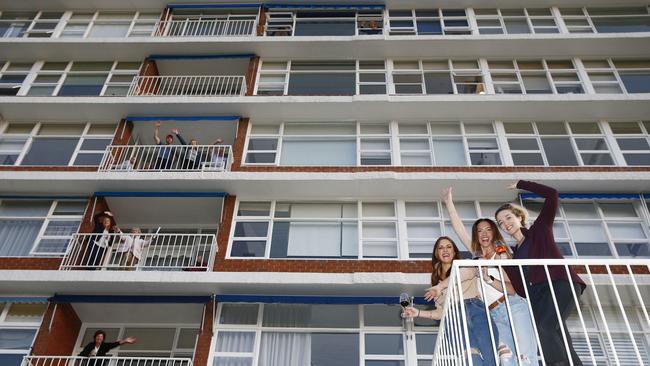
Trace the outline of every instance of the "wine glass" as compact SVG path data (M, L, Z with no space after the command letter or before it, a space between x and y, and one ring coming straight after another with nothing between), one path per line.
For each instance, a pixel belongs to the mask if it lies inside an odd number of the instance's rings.
M403 308L404 309L410 306L411 304L411 300L410 296L406 293L401 293L400 296L400 304ZM404 312L402 312L401 315L402 318L406 317L405 316Z

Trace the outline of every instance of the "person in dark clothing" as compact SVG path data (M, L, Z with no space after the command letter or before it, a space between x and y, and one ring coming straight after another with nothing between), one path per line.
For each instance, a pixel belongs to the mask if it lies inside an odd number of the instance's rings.
M98 212L94 217L95 226L92 233L96 235L90 235L86 248L86 252L82 263L84 266L91 267L95 266L97 267L101 266L107 250L112 244L115 237L110 235L119 232L119 230L116 225L112 213L109 211Z
M161 124L159 120L155 124L154 137L155 143L162 146L158 152L158 156L155 163L155 169L165 170L166 169L171 169L173 166L176 151L176 147L173 147L174 135L178 135L178 130L174 129L172 130L173 136L172 134L168 134L165 139L165 144L162 144L160 137L160 128Z
M194 170L199 169L204 161L204 154L201 148L199 148L197 139L191 138L189 145L176 129L176 136L182 145L187 146L183 148L184 162L182 168L185 170Z
M520 277L519 267L504 267L518 296L526 297L525 285L527 289L545 361L548 366L570 365L569 356L575 366L581 366L582 363L573 347L566 320L576 305L574 298L578 299L587 286L573 269L562 266L548 266L549 280L544 266L523 266L524 278ZM508 203L498 208L495 214L496 220L500 228L516 240L517 244L513 249L513 259L564 259L554 239L553 224L558 206L559 194L554 188L528 181L521 180L507 188L512 189L522 189L538 194L544 198L544 203L540 212L533 225L527 228L526 224L528 213L524 208ZM557 313L553 298L552 290L557 301ZM568 349L565 345L562 331L565 333ZM561 319L556 316L558 311Z
M93 357L105 357L110 350L124 344L132 344L136 342L136 338L132 337L128 337L114 342L104 342L107 334L102 330L97 330L94 334L93 341L87 344L79 354L79 356L92 358ZM89 360L82 365L86 366L103 366L107 361L103 359L101 360Z

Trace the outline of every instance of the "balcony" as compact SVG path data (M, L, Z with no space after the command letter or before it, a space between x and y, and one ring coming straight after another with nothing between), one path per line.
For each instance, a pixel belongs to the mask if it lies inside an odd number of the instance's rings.
M99 172L157 172L164 171L185 172L190 171L213 172L221 172L228 171L232 162L231 145L176 145L172 146L166 145L112 145L107 148L99 168ZM164 160L160 157L170 154L171 158Z
M252 19L232 19L204 18L163 21L159 22L153 35L155 37L221 37L244 36L256 36L256 20L254 15Z
M149 271L153 270L164 271L207 271L213 267L213 261L216 250L216 236L212 234L134 234L127 233L119 234L104 234L78 233L73 236L68 245L68 250L61 263L60 270L124 270ZM108 244L105 248L99 247L96 243L101 242ZM137 254L140 249L142 254Z
M193 361L189 358L173 358L151 357L95 357L91 358L76 356L25 356L20 366L193 366Z
M482 356L498 358L495 345L502 342L501 334L506 333L513 335L515 348L520 351L526 342L531 342L532 354L539 350L540 358L551 348L540 348L540 323L535 321L536 312L530 302L511 295L499 299L504 305L483 305L494 320L497 306L502 306L507 322L505 328L496 324L500 339L495 339L494 322L486 322L487 331L468 328L467 305L459 306L465 299L460 285L461 271L468 269L481 271L487 269L497 274L497 269L508 268L513 269L510 276L522 274L525 266L543 266L548 280L551 273L569 273L569 268L573 268L587 285L585 292L576 296L579 286L571 283L572 300L569 300L573 309L566 322L566 328L556 327L561 330L558 345L559 349L553 348L553 353L560 352L568 354L569 344L572 340L574 350L584 364L647 364L650 354L650 347L644 334L650 325L650 319L647 306L650 300L650 285L648 281L649 260L582 259L578 260L563 259L559 260L476 261L466 260L455 261L449 279L449 285L444 304L432 365L472 365L472 360L466 358L469 351L465 345L470 344L474 353L473 337L477 337L477 333L490 339L493 354ZM557 296L549 296L549 301L556 314L560 313ZM531 333L523 333L521 325L527 316L533 329L526 328ZM479 291L485 293L489 285L483 281L479 281ZM472 321L479 322L475 313ZM527 295L530 289L524 288Z
M126 95L130 97L137 96L242 96L246 94L246 78L242 75L228 76L206 75L178 75L174 76L138 76L134 78Z

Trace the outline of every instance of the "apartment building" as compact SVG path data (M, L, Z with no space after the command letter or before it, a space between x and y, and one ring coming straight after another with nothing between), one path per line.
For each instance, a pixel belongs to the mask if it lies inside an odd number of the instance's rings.
M519 202L535 217L541 209L541 196L504 189L521 178L551 185L561 193L553 234L567 261L542 263L574 267L589 286L567 323L576 350L585 365L650 365L650 6L647 1L525 0L246 1L212 2L33 0L0 2L0 366L70 366L90 363L76 356L100 328L110 341L134 335L138 342L113 349L102 364L132 366L256 366L351 365L384 366L459 365L467 361L439 339L445 322L400 318L399 294L411 294L419 310L432 307L421 296L430 283L432 245L440 235L451 236L459 245L463 259L473 257L454 232L439 191L452 185L459 214L468 229L478 217L492 217L502 202ZM123 233L108 234L104 250L92 249L98 235L92 232L106 210ZM138 259L129 258L125 242L142 240Z

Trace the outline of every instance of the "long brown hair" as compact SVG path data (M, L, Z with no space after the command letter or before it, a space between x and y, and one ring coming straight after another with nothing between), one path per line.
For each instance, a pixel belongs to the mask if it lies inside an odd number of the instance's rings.
M454 252L453 260L460 259L459 249L455 243L450 237L446 236L440 236L435 242L432 254L432 268L431 283L433 287L449 276L451 271L451 268L443 274L442 263L436 254L438 250L439 243L443 240L448 240L452 245Z
M492 220L488 218L480 218L474 222L472 227L471 244L471 249L474 254L479 255L481 254L481 247L479 242L478 231L478 225L483 222L488 223L493 233L493 245L500 241L505 242L504 238L500 232L496 223Z

